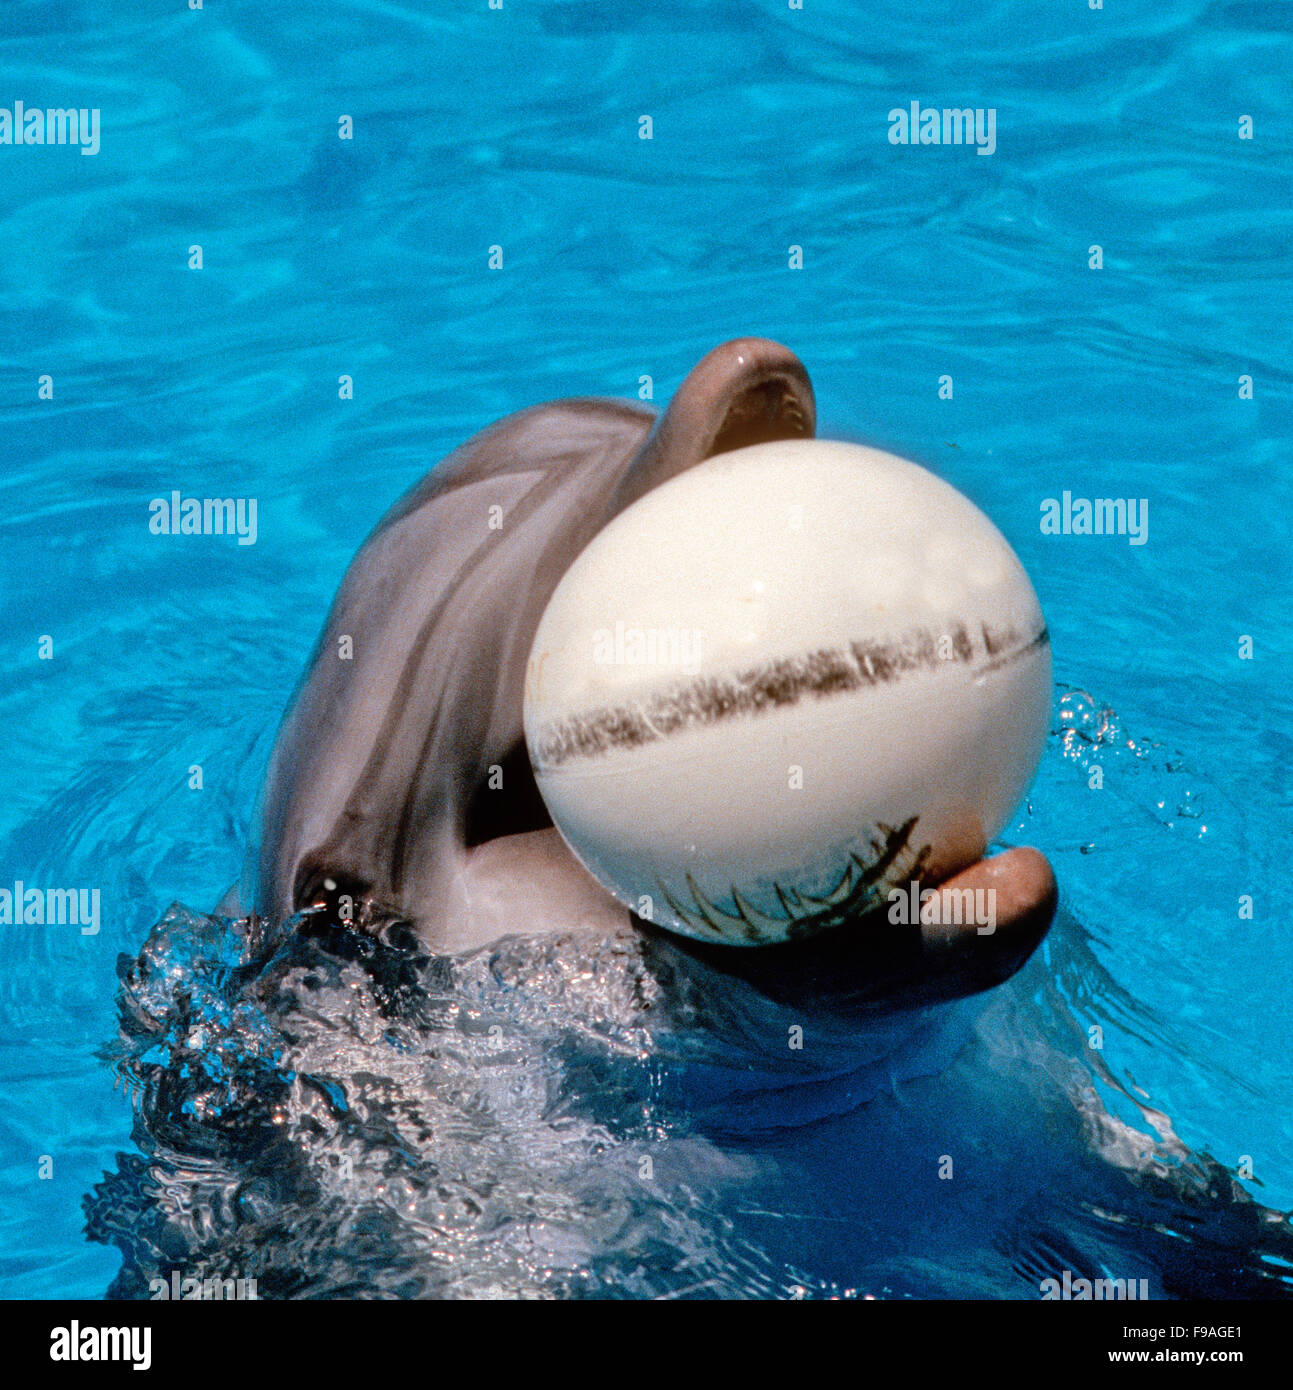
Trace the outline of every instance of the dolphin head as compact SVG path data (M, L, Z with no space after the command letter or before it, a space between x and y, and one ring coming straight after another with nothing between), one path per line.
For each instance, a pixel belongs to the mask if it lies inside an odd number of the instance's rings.
M244 898L262 912L287 915L332 894L408 921L432 942L440 938L465 852L492 839L551 826L525 755L521 710L524 667L540 616L570 563L602 527L644 493L714 454L768 440L812 437L816 421L813 392L803 365L784 346L744 337L714 349L689 373L663 415L608 399L570 399L524 410L488 428L437 464L382 520L351 563L275 743L259 811L260 839L244 882Z
M431 947L453 951L508 935L580 927L651 932L589 877L555 832L531 772L521 720L526 661L542 613L565 571L599 530L644 494L716 454L763 442L814 436L815 397L805 368L788 348L761 338L740 338L717 347L691 370L662 414L612 400L576 398L526 409L489 427L437 464L383 519L350 564L276 741L259 806L259 831L239 897L256 911L283 918L308 907L352 923L405 923ZM1014 972L1043 936L1055 911L1054 881L1041 855L1020 849L975 866L1012 903L993 939L942 941L915 931L831 934L833 939L747 952L686 946L695 969L717 968L743 975L761 991L832 992L851 1009L933 1001L983 989Z

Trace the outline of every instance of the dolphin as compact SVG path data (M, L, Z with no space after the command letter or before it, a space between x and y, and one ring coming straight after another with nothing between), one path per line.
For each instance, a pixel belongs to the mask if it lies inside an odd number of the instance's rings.
M526 659L541 616L563 573L598 531L643 494L714 455L758 443L815 436L815 396L804 364L784 346L759 338L740 338L717 347L693 367L663 413L610 399L574 398L527 408L485 429L442 460L385 516L351 562L275 741L257 811L258 828L242 877L217 910L285 918L306 909L364 929L405 923L433 950L456 953L517 934L559 930L652 931L589 876L554 830L531 771L521 722ZM1012 975L1042 940L1054 915L1057 889L1049 865L1037 851L1019 847L966 868L947 885L997 890L997 928L991 935L943 926L890 927L885 921L752 951L690 942L670 944L773 995L829 994L851 1007L904 1007L976 993Z

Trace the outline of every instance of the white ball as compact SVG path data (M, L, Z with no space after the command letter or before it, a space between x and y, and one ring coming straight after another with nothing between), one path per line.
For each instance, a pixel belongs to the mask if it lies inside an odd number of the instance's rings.
M869 448L823 440L762 444L715 457L645 495L599 533L563 576L540 622L527 667L523 721L537 784L558 830L586 868L639 916L693 938L739 945L768 944L854 921L917 876L933 880L976 861L1005 824L1036 770L1047 731L1052 687L1048 637L1037 597L1018 559L989 519L953 487L912 462Z

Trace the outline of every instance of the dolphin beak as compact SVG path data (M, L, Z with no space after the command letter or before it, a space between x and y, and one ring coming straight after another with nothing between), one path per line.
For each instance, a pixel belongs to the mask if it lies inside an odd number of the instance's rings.
M757 444L783 439L813 438L816 426L815 396L805 367L788 348L766 339L744 338L725 343L708 354L686 377L628 470L608 513L612 517L654 488L714 455Z

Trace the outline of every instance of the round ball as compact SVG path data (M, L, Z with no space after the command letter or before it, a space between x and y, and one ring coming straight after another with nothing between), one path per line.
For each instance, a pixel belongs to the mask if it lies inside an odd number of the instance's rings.
M976 861L1005 823L1034 775L1047 732L1052 688L1048 637L1037 597L1018 559L988 518L952 486L909 461L869 448L823 440L763 444L715 457L648 493L604 528L569 567L541 619L527 666L523 723L538 787L560 833L585 868L640 917L695 939L751 947L854 924L916 878L934 880Z

